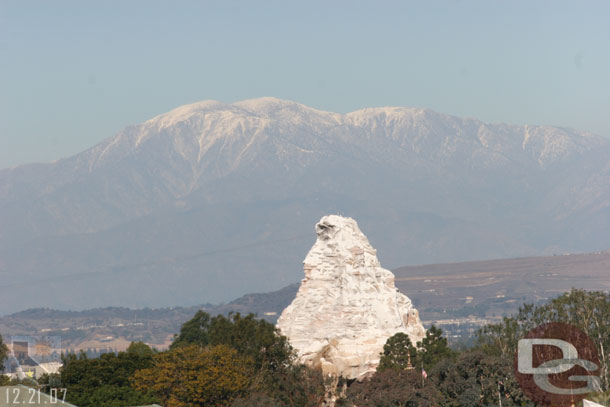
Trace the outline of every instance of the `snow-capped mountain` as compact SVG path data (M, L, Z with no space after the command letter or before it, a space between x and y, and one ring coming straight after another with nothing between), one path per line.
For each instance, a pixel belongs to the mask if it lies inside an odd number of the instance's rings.
M610 139L565 128L492 124L440 114L426 109L393 107L364 109L344 115L316 110L297 103L267 97L229 104L209 101L186 105L129 128L84 152L50 164L33 164L0 171L0 272L4 279L0 304L6 312L31 306L84 307L107 305L154 306L223 301L245 292L272 290L299 279L302 259L310 245L310 224L326 213L339 213L359 219L386 266L607 249L610 224Z

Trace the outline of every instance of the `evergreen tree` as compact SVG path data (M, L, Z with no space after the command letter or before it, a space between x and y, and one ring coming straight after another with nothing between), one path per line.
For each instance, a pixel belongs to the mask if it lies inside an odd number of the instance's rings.
M442 330L432 325L431 328L427 331L425 336L421 341L417 343L417 367L429 370L435 366L440 361L444 359L451 359L456 355L449 347L446 338L442 336Z
M404 333L400 332L389 338L384 346L377 371L382 371L388 369L406 370L409 366L412 367L417 354L416 349L412 344L408 335Z

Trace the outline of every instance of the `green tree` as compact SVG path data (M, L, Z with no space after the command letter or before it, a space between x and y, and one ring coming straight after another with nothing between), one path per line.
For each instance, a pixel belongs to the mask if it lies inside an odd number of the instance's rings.
M152 349L145 350L145 344L135 344L128 352L110 353L104 354L97 358L89 359L83 351L79 356L72 354L63 357L64 364L60 372L60 386L53 386L67 388L66 401L82 407L119 407L151 404L158 401L155 397L146 391L139 391L131 387L129 380L136 370L150 367L153 363Z
M8 349L6 345L5 345L2 337L0 334L0 365L1 367L4 363L4 362L8 356ZM5 385L7 384L9 380L6 376L2 375L0 375L0 385Z
M383 371L387 369L392 369L403 370L407 369L409 363L413 364L417 355L416 349L412 344L408 335L404 333L400 332L389 338L384 346L377 371Z
M505 317L501 323L486 326L479 331L477 341L480 348L488 354L497 355L513 355L516 351L518 341L529 331L539 325L549 322L561 322L571 324L583 330L596 344L601 364L602 391L610 390L610 357L608 353L610 348L610 325L606 323L610 320L610 294L573 289L573 290L558 297L540 306L529 304L522 306L515 317Z
M187 346L182 346L153 356L154 363L152 367L140 370L135 373L131 381L134 388L142 392L149 390L162 401L163 405L167 407L192 407L203 406L214 407L229 406L233 400L240 396L245 395L251 383L254 371L251 360L242 356L235 350L225 345L220 345L209 348L203 348L199 345L194 344Z
M322 406L325 399L326 392L326 388L331 385L332 379L324 377L320 369L313 369L301 364L294 364L274 373L270 378L271 380L265 383L260 389L267 392L266 393L285 405L292 407L317 407Z
M301 407L318 406L324 398L325 388L325 380L321 372L294 363L295 355L286 337L281 335L275 326L250 314L245 317L238 313L227 316L220 315L213 317L202 311L198 311L193 318L184 324L171 347L171 351L195 345L202 349L222 345L235 349L239 355L252 361L254 371L248 392L234 402L255 404L268 399L287 406L297 406Z
M238 351L239 353L252 359L256 367L273 371L289 365L292 361L293 353L287 339L278 332L274 325L264 320L256 318L254 314L250 314L244 317L237 313L227 316L219 315L212 318L206 312L198 311L194 317L183 325L180 333L169 348L174 349L192 344L196 344L202 347L208 346L227 345Z
M452 359L456 354L449 347L446 338L442 336L442 330L432 325L430 329L427 331L425 336L421 341L417 343L417 367L422 367L429 371L433 367L440 361L444 359Z
M180 346L194 344L198 344L201 346L207 346L209 343L210 315L202 310L198 310L194 317L182 325L179 335L176 336L173 342L170 346L170 349L174 349Z
M153 355L156 351L145 343L141 341L133 342L129 345L126 351L129 354L133 354L137 355L141 357L148 357Z
M330 378L325 379L320 370L311 369L301 364L295 364L274 375L273 381L262 386L251 388L249 394L242 398L235 400L231 407L252 407L259 406L263 407L272 406L281 407L285 406L294 407L319 407L323 405L326 394L326 388L331 382Z
M534 406L524 395L514 377L512 359L489 355L481 351L470 351L462 354L455 360L448 358L442 360L430 371L429 379L443 396L442 407L487 406L497 405L500 397L503 407L522 406Z
M3 364L6 359L8 356L8 349L6 345L3 340L2 336L0 334L0 364Z
M386 369L375 373L372 377L361 382L355 382L348 388L346 397L337 404L344 406L373 407L435 407L441 405L442 396L435 386L427 381L422 381L421 371L416 370Z

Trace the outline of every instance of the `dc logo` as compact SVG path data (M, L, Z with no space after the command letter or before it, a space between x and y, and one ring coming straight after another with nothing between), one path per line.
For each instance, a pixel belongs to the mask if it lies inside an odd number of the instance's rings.
M601 380L599 376L600 365L596 347L589 337L585 333L573 326L561 323L549 323L540 326L529 332L526 337L518 342L518 348L515 357L515 372L518 380L526 395L534 401L542 405L555 406L571 406L583 399L586 395L601 390Z

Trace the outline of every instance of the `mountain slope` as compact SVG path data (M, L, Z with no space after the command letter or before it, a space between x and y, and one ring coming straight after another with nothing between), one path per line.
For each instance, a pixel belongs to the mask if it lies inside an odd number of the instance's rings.
M82 153L50 164L34 164L0 171L0 274L3 278L0 306L7 312L34 306L77 308L112 305L135 306L163 306L224 301L246 292L272 290L301 279L301 260L314 239L313 224L324 214L339 213L356 218L379 251L381 261L388 266L606 249L609 245L606 232L610 226L610 141L599 136L563 128L490 124L415 108L373 108L340 115L273 98L263 98L228 104L210 101L183 106L127 129Z

